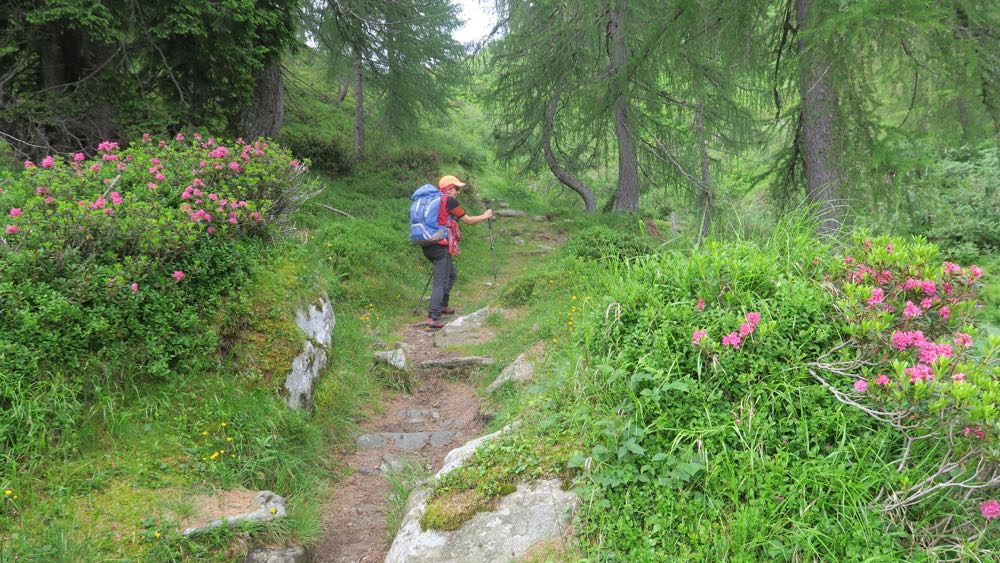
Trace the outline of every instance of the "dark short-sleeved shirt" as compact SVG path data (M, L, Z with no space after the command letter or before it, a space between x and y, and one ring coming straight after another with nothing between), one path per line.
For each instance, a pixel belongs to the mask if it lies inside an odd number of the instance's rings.
M466 213L457 200L457 199L449 195L446 200L446 208L449 214L458 219L464 216Z

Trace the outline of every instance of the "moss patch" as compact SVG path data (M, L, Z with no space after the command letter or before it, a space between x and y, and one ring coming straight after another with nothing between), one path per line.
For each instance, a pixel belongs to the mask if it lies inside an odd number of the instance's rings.
M478 512L495 509L498 500L484 496L474 490L462 490L460 491L452 491L435 497L429 502L426 510L420 520L421 528L426 531L431 529L445 531L451 531L456 530Z

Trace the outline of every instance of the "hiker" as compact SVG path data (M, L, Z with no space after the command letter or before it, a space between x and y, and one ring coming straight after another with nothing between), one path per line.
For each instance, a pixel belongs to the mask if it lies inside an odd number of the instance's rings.
M433 265L433 284L428 311L427 327L431 329L439 329L445 325L440 319L442 314L449 315L456 311L449 304L450 292L457 276L457 271L453 263L453 257L459 253L458 246L461 236L457 221L470 225L491 219L493 215L492 209L488 209L481 215L471 216L462 208L456 198L461 188L467 185L454 176L446 175L439 180L438 189L447 198L443 200L446 210L442 211L440 216L445 218L441 225L447 224L448 234L445 238L435 243L422 247L424 255Z

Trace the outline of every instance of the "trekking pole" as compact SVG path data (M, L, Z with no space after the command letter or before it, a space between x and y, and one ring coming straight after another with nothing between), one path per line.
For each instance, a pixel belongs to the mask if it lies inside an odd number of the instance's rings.
M492 268L494 279L494 288L497 284L497 278L496 261L494 241L492 226L493 221L492 216L488 221L488 230L492 261ZM491 210L492 208L490 200L486 200L487 208Z
M424 289L420 297L413 308L413 312L416 313L419 309L420 305L423 300L427 290L433 278L433 270L432 270Z

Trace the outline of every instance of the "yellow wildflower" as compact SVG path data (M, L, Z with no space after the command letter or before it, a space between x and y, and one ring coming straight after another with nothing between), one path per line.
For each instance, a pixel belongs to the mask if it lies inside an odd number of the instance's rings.
M208 435L208 431L202 431L201 434L202 436L206 436Z
M160 539L161 535L159 531L155 531L154 533L154 537L158 539L159 537Z
M13 491L9 489L7 489L3 491L6 496L11 496L13 493Z
M227 437L226 440L228 442L232 442L233 440L233 438L231 437Z
M227 425L227 423L226 422L222 422L221 425L221 427L226 427Z
M275 507L271 507L270 510L271 514L275 514L277 513L277 509Z
M577 298L577 296L576 295L572 295L571 298L571 300L575 301Z

